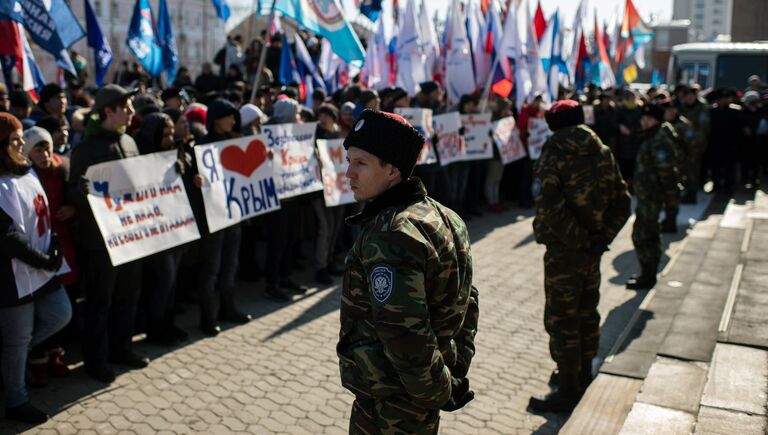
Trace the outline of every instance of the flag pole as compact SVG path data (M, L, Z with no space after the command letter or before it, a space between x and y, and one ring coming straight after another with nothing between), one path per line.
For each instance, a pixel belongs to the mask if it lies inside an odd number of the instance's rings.
M480 111L482 114L486 110L493 78L495 74L496 69L499 64L500 55L497 55L494 60L489 76L486 82L480 102Z
M272 5L270 14L266 26L266 33L267 37L264 42L261 52L259 62L253 84L250 101L251 103L254 99L258 88L260 84L264 66L265 65L267 49L271 44L270 26L274 19L275 13L275 4L276 0L272 0Z

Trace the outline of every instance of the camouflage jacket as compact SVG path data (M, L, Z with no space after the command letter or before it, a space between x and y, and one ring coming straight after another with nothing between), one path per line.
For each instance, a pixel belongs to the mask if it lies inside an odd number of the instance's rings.
M665 122L643 133L645 138L642 142L637 158L634 178L635 192L639 199L665 200L669 197L679 195L678 180L678 175L675 158L676 134L673 127Z
M340 338L337 348L342 384L359 398L382 398L399 395L426 409L438 409L449 399L451 391L451 376L465 377L475 350L474 342L479 316L477 291L472 285L472 264L468 234L464 222L452 211L426 196L426 190L419 179L412 178L391 188L368 204L361 214L348 218L347 223L363 225L362 231L347 256L340 310L341 325Z
M557 130L545 144L541 157L534 166L533 194L536 206L536 214L533 225L536 241L541 244L566 246L573 249L589 249L595 236L602 237L606 243L612 241L621 229L631 213L631 201L628 191L611 151L588 126L582 124Z
M689 120L683 116L679 116L672 122L667 122L662 124L662 128L673 140L675 146L674 153L674 157L678 172L683 168L686 156L692 152L692 144L695 134L693 127Z
M701 156L705 151L707 147L710 124L710 120L709 109L703 101L699 101L692 106L688 106L684 104L679 109L682 115L686 117L691 122L693 129L693 134L691 141L690 155L696 155Z

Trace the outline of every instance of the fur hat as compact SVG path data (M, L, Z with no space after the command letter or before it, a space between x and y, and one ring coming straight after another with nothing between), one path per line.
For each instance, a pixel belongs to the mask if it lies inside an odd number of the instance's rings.
M663 107L657 104L648 104L643 107L642 112L642 116L648 116L654 118L660 122L664 122L664 113L665 111Z
M584 116L583 109L576 100L561 100L556 102L550 107L549 111L545 114L545 118L552 132L566 127L578 125L584 123Z
M418 131L400 115L366 109L362 113L344 142L344 148L356 147L366 151L397 167L400 171L403 180L407 179L412 173L419 155L423 147L424 139Z

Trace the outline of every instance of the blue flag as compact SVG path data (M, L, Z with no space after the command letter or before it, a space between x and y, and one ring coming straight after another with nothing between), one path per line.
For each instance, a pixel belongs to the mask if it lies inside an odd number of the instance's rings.
M23 24L29 33L33 41L45 51L53 55L60 67L74 75L78 74L66 50L69 46L64 43L59 32L59 26L67 26L67 13L71 15L71 11L67 12L60 7L57 17L63 20L61 25L46 8L42 0L1 0L0 5L0 16ZM83 36L77 37L77 29L67 29L67 42L73 43ZM53 0L52 7L56 4L58 0ZM82 31L78 22L77 27Z
M279 80L281 84L288 85L292 84L301 85L302 81L297 68L297 64L293 54L291 46L288 42L284 33L282 39L281 59L279 73Z
M104 77L113 59L112 52L107 39L102 32L91 4L89 0L85 0L85 9L87 33L87 43L94 51L95 81L98 86L102 86Z
M382 0L363 0L360 7L360 12L374 22L377 20L382 10Z
M86 36L85 32L65 0L51 0L51 4L49 12L51 17L54 21L63 45L67 48L71 47L74 43Z
M218 19L219 18L226 22L229 18L231 14L230 9L227 2L229 0L212 0L214 6L216 9Z
M167 73L167 84L171 85L175 78L177 71L178 59L177 48L171 25L171 18L167 7L166 0L160 0L159 4L158 25L157 24L159 42L162 49L163 66Z
M149 75L153 77L159 76L163 69L162 49L159 43L149 2L149 0L137 0L134 9L128 30L126 44L142 65Z

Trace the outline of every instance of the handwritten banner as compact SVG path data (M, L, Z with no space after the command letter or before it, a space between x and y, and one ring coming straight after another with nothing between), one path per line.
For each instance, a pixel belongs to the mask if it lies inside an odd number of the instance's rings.
M520 132L516 127L515 118L510 116L496 121L492 125L494 141L500 154L502 164L506 165L521 159L525 157L525 153L524 146L520 138Z
M314 144L315 132L317 123L307 123L305 124L287 124L267 125L262 128L267 147L274 152L275 157L274 164L274 177L277 188L278 198L283 199L323 190L323 185L318 162L314 150Z
M89 193L87 198L103 238L112 263L116 266L201 238L181 177L175 170L177 151L169 151L93 165L87 169L86 177L89 181Z
M445 113L434 117L434 124L435 132L438 138L438 142L436 146L441 166L445 166L454 162L463 160L466 153L466 149L463 137L459 133L461 126L461 118L458 112Z
M317 139L317 148L320 161L323 178L325 205L330 207L347 204L355 202L354 195L351 189L349 180L345 175L348 167L348 163L346 159L346 151L343 146L344 139L327 140Z
M491 141L491 113L484 113L480 114L475 114L461 115L461 125L465 128L464 141L466 145L466 153L463 160L467 161L493 159L493 149Z
M244 220L273 211L280 208L276 184L273 178L273 163L266 145L266 135L256 135L232 140L196 146L195 151L199 172L205 181L202 188L202 194L208 226L211 233L236 224Z
M530 154L530 158L537 161L541 154L543 147L547 140L553 133L549 128L545 119L537 118L530 118L528 121L528 147Z
M417 161L417 165L433 164L437 162L437 158L432 140L434 134L433 123L433 112L431 109L409 108L396 108L395 113L400 115L410 123L426 139L421 153Z

